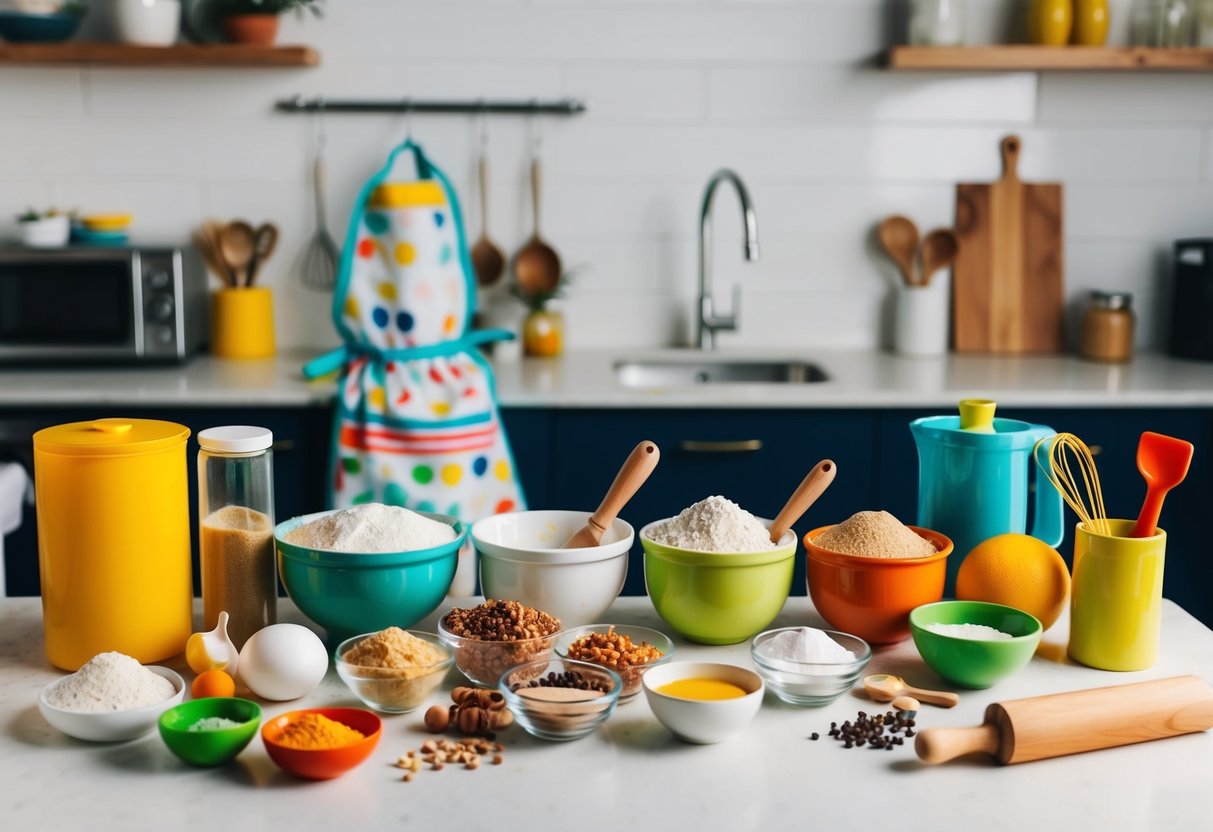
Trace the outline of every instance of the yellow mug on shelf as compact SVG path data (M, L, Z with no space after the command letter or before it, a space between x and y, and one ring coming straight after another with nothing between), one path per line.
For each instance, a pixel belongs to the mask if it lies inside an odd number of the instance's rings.
M272 292L268 287L249 287L245 288L224 288L212 294L211 351L216 357L238 359L260 359L273 357L275 353L275 343Z
M1104 670L1131 671L1149 669L1156 661L1159 640L1166 534L1161 528L1151 537L1137 538L1128 537L1135 525L1134 520L1108 519L1111 535L1097 534L1079 523L1076 528L1071 596L1071 619L1068 655L1084 665Z

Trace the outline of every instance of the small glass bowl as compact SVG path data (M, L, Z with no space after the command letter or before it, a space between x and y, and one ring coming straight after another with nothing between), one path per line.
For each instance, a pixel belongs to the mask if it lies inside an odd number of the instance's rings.
M501 675L498 686L517 722L530 734L539 738L554 741L566 741L578 739L591 733L611 716L617 704L623 685L620 675L600 665L566 659L553 658L534 661L510 668ZM576 671L588 680L605 684L609 687L605 693L584 691L585 696L562 701L550 701L533 698L510 689L516 685L526 688L529 684L551 673L561 674L567 671ZM542 687L535 690L571 690L567 688L552 688Z
M797 706L821 706L834 701L853 686L870 660L872 653L870 646L862 639L850 634L829 630L822 631L834 641L855 655L855 661L834 663L814 663L769 658L760 654L760 647L782 632L800 630L798 626L765 631L754 638L751 645L751 657L767 687L780 701Z
M565 630L560 633L555 645L555 654L562 659L569 659L569 648L574 642L590 633L607 633L611 628L619 635L627 636L635 644L645 642L661 651L663 655L644 664L620 668L614 667L604 662L598 662L584 658L576 659L606 667L618 673L622 679L623 685L618 704L624 704L635 698L642 691L642 676L647 670L669 662L674 652L674 644L668 636L657 630L638 626L605 624L592 624Z
M361 701L375 710L386 713L408 713L418 708L443 681L455 658L436 634L410 630L409 634L430 644L441 650L445 658L441 661L430 665L398 669L354 665L344 660L343 656L362 640L377 633L362 634L343 641L334 652L334 663L339 677Z
M454 661L459 670L473 683L483 687L495 687L507 669L550 656L559 633L528 639L509 641L492 641L475 639L458 636L446 630L439 620L438 633L441 643L454 654Z

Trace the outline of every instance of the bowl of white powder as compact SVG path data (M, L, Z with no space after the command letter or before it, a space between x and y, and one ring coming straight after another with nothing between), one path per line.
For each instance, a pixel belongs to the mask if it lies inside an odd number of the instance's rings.
M751 656L768 690L783 702L798 706L821 706L831 702L852 688L870 660L872 653L870 646L861 638L842 632L805 627L788 627L763 632L755 637L751 645Z
M648 524L640 532L647 590L657 612L671 627L690 640L706 644L732 644L745 641L766 628L781 610L791 589L797 539L795 532L789 529L777 544L769 540L770 520L756 517L724 497L711 496L685 509L677 516Z
M106 652L93 657L75 673L52 682L42 689L38 701L39 711L50 724L64 733L78 739L97 742L115 742L137 738L155 729L161 713L182 702L185 689L183 678L171 669L158 666L144 666L132 657L116 652Z
M482 592L486 597L513 599L556 616L567 628L600 620L622 590L627 574L628 558L634 539L633 526L618 518L604 533L599 546L573 549L560 548L567 540L586 525L591 512L549 510L518 512L496 515L477 521L471 529L471 538L480 557L480 576Z
M913 641L925 663L948 682L967 688L984 689L1019 671L1031 660L1040 642L1043 629L1039 620L1023 610L989 602L953 600L922 605L910 612L909 619Z
M334 644L353 635L382 630L392 626L408 629L433 611L442 602L453 580L460 547L466 539L466 527L454 517L373 503L297 517L279 524L274 531L279 575L291 599L308 618L325 629L329 641Z

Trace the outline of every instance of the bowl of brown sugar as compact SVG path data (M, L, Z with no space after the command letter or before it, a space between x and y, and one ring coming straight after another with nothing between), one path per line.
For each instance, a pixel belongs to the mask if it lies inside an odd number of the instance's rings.
M373 709L387 713L405 713L417 709L442 682L454 661L452 653L445 648L436 634L390 627L378 632L356 636L341 643L334 652L334 662L339 676L356 696Z
M909 613L917 606L938 601L943 597L947 558L953 550L952 541L940 532L903 524L886 511L861 511L839 524L814 529L805 535L808 587L815 608L832 628L855 635L874 645L898 643L910 636Z

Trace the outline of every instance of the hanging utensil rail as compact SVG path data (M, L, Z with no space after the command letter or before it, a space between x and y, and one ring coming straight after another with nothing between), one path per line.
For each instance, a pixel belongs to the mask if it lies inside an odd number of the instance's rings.
M460 101L442 100L427 100L407 98L391 100L348 100L296 96L275 102L275 110L288 113L314 112L353 113L465 114L552 115L568 116L584 113L587 109L585 102L579 99L571 98L543 101L537 99L516 101L489 100L485 99Z

